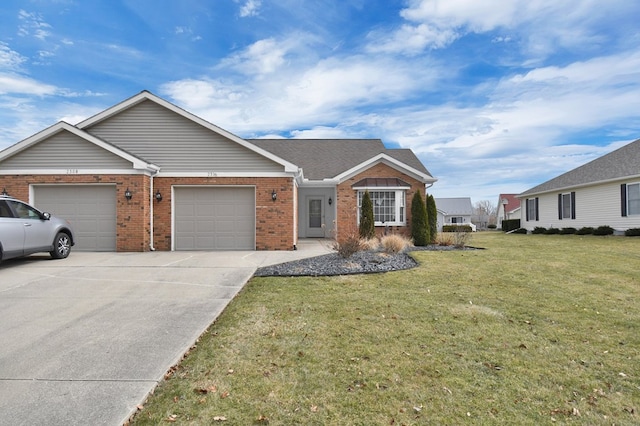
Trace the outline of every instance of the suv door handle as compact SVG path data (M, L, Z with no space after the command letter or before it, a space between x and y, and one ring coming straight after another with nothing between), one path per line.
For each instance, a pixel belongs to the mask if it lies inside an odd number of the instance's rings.
M29 227L33 225L30 223L24 223L25 228L26 227Z

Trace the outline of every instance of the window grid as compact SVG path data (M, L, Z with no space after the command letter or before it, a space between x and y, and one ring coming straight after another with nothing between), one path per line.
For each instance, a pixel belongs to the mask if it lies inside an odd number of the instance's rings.
M369 191L369 195L373 205L374 221L376 225L383 225L387 224L398 225L404 225L405 221L405 191ZM358 222L360 217L360 211L365 190L360 190L357 195L358 203Z

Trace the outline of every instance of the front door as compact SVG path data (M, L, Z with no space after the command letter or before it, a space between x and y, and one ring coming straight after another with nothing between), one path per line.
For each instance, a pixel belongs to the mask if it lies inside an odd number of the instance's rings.
M306 236L307 237L325 238L324 210L324 197L315 197L307 197L307 213Z

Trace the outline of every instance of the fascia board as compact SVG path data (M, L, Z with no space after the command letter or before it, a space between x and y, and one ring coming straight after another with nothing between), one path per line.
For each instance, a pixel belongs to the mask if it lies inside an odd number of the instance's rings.
M120 149L73 126L68 123L62 121L8 148L0 153L0 161L21 152L51 136L63 131L67 131L99 147L132 163L134 169L154 171L160 170L158 166L146 162Z
M530 193L526 191L515 196L520 199L530 198L533 196L537 196L552 193L564 192L576 189L578 189L616 182L626 181L640 179L640 174L634 175L618 177L610 179L597 181L581 184L556 188L540 191Z
M218 134L235 142L248 149L281 165L285 168L285 172L297 172L299 167L269 152L264 150L233 134L159 97L147 91L142 92L112 107L77 124L78 128L82 129L86 128L133 106L145 100L149 100L198 124Z
M383 163L388 165L425 183L433 183L437 181L437 179L417 170L398 160L383 153L382 153L366 161L361 163L354 167L331 179L340 183L341 183L378 163Z

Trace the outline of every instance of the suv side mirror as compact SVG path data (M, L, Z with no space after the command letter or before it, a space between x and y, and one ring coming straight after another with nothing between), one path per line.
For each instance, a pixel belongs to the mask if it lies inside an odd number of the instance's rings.
M50 220L51 216L51 214L47 212L43 212L42 216L44 220Z

